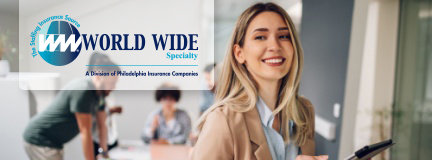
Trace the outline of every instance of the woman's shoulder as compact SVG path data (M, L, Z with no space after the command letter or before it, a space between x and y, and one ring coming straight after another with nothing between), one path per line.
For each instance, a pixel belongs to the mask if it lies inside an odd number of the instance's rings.
M243 113L234 111L234 110L227 106L222 106L218 107L209 112L204 123L222 123L228 125L230 128L238 126L238 124L242 124L244 120L244 115Z
M211 137L217 136L226 138L227 139L231 139L237 135L241 135L236 132L244 131L246 126L245 125L244 117L243 113L237 112L231 109L227 106L221 106L209 111L209 112L205 118L202 125L203 125L201 129L202 133L207 134L211 134L212 136ZM216 135L213 134L218 134Z
M231 130L231 132L235 132L237 130L242 130L241 128L245 127L246 124L244 112L239 112L235 111L229 107L227 106L221 106L216 108L209 112L204 121L204 125L210 125L216 128L223 128ZM215 127L215 126L219 126L220 127Z
M208 115L209 116L214 116L218 118L222 118L233 119L234 117L243 116L243 113L234 111L234 110L227 106L222 106L218 107L211 111L210 112Z

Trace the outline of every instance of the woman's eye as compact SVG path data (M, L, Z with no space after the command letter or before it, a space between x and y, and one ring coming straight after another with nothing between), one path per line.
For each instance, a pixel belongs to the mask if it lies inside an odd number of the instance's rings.
M279 38L284 39L290 39L290 35L281 35L283 36L279 36Z
M264 40L266 38L263 36L257 36L253 39L258 40Z

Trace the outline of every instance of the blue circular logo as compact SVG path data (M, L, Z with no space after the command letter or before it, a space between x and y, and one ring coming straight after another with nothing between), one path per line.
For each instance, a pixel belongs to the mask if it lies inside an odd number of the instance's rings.
M58 66L63 66L68 64L75 60L79 54L81 50L81 37L79 32L75 26L71 24L66 21L53 21L48 25L43 26L37 37L37 49L41 57L47 62L53 65Z

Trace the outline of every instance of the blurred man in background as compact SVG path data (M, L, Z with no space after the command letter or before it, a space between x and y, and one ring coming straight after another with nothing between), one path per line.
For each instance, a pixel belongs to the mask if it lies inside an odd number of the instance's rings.
M216 65L215 63L213 64L209 64L205 67L204 72L205 79L206 83L206 87L203 91L202 89L203 100L202 104L200 106L200 115L205 111L212 105L213 105L214 99L214 93L215 89L214 78L212 74L215 71L213 71Z
M108 146L107 151L109 151L114 148L118 146L118 138L117 123L115 119L115 114L120 114L124 111L122 106L114 105L113 101L114 97L112 92L108 97L105 98L105 106L103 106L107 115L106 123L107 131L107 144ZM100 140L99 135L98 124L96 118L97 117L94 117L92 123L93 121L92 129L92 133L94 145L94 155L96 156L101 152L99 151L100 145Z
M107 115L106 123L107 131L107 144L108 146L107 151L109 151L114 148L118 145L118 134L116 122L114 115L117 114L121 114L123 110L122 106L116 105L115 104L115 97L113 93L109 94L106 98L105 96L104 102L105 100L104 106L98 106L105 108L105 111ZM93 117L92 132L93 141L94 145L94 155L97 156L100 152L100 141L99 132L96 117ZM91 55L89 63L88 71L95 71L94 69L94 65L96 65L101 62L106 61L111 59L105 54L104 54L96 52Z
M51 104L41 113L32 118L26 128L23 136L25 141L24 147L27 154L31 160L62 160L64 155L63 146L77 135L80 134L82 141L84 156L86 160L94 160L95 156L93 151L94 149L92 138L92 116L96 117L97 124L99 132L101 156L107 158L107 130L105 122L107 116L105 110L104 99L115 87L117 80L117 76L93 76L88 78L81 78L73 81L66 85L59 93ZM120 71L120 68L114 63L108 60L102 60L96 63L102 66L96 66L92 69L96 71L102 71L106 73L114 71Z

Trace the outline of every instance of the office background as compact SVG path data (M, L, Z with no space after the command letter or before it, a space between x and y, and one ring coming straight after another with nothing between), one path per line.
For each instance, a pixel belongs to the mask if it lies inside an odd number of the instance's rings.
M432 119L432 0L332 0L328 1L306 0L289 0L287 1L274 1L286 9L293 19L299 31L305 54L305 63L300 93L310 99L315 106L317 119L316 148L317 154L329 154L331 159L342 159L365 145L391 138L398 143L392 149L373 159L429 159L432 155L432 140L430 136ZM0 108L5 111L0 113L0 159L26 159L21 138L23 130L31 115L41 111L51 101L56 91L23 91L18 88L18 81L0 77ZM74 2L63 0L59 1L45 0L37 4L29 1L4 0L0 2L0 35L9 37L5 43L12 45L4 51L3 60L8 60L11 74L22 69L31 71L31 63L21 63L29 60L25 57L29 52L29 46L18 39L28 39L28 34L19 33L22 26L35 17L41 17L44 9L53 9L73 3L81 4L88 3L82 1ZM209 9L191 10L185 13L197 19L188 22L197 27L190 30L198 30L202 33L214 32L214 41L209 43L206 51L214 53L214 61L220 63L226 51L227 41L237 16L255 1L226 0L202 1L194 0L192 8L203 8L208 3L214 3L214 19L204 16ZM115 103L124 106L124 113L117 117L119 140L139 140L139 135L149 112L159 106L154 99L154 91L115 91ZM201 92L200 91L182 91L183 95L179 103L179 107L187 110L194 123L198 119ZM100 5L90 3L86 6L98 6L99 11L88 7L76 12L88 12L93 14L110 13L108 18L116 18L116 8L125 7L131 1L109 1ZM82 159L82 152L79 137L66 145L66 159ZM68 82L71 78L63 75L53 84L61 86ZM87 64L89 55L83 55L76 63ZM56 71L50 71L55 75L45 75L49 77L56 77ZM209 21L214 23L214 27L206 25ZM176 10L172 7L166 10ZM177 5L190 5L180 3Z

